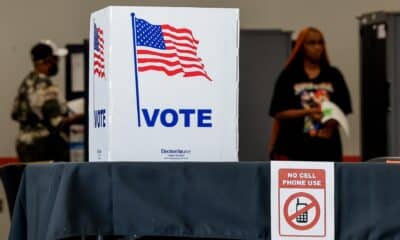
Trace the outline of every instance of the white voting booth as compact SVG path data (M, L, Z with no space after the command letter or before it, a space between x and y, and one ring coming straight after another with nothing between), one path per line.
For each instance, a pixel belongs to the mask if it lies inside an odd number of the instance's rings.
M239 13L237 9L180 8L155 7L108 7L92 14L90 19L89 112L89 161L238 161L238 104L239 22Z

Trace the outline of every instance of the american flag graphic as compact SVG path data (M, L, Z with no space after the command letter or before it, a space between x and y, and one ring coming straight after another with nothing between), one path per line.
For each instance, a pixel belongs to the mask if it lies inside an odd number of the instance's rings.
M203 77L211 81L211 79L205 70L202 59L197 56L197 53L199 42L193 35L192 31L187 28L177 28L167 24L158 25L154 25L142 19L135 18L136 43L137 49L137 64L139 72L152 71L160 71L170 76L181 74L185 77L194 77L198 76Z
M94 66L94 70L93 74L99 76L97 77L104 78L105 76L105 69L104 48L104 43L103 30L99 27L97 27L95 23L94 26L94 58L93 56L94 63L93 61Z

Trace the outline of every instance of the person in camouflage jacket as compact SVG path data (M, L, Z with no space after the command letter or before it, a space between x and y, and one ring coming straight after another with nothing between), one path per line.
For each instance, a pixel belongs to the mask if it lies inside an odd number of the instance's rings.
M57 74L58 70L58 56L53 46L45 43L39 43L32 48L31 53L34 69L24 79L18 90L14 103L11 116L13 120L19 122L19 131L16 142L16 148L19 158L22 162L41 161L53 160L56 161L68 161L68 139L63 127L67 118L67 108L65 102L60 95L58 87L53 84L49 77Z

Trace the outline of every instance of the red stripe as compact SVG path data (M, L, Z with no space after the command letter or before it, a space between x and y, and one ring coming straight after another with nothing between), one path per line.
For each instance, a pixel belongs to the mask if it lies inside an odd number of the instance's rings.
M94 69L95 73L96 71L100 72L104 72L104 69L97 67L95 67Z
M184 52L183 50L175 48L176 49L170 49L168 50L173 50L175 52L176 56L181 57L179 58L183 57L196 59L196 61L201 61L201 60L197 55L187 51ZM182 55L185 54L186 54L186 56Z
M104 70L99 68L94 68L94 73L100 73L104 72Z
M164 40L164 41L166 45L168 44L173 44L177 46L183 47L187 47L193 49L193 50L197 50L197 47L196 46L182 43L175 42L171 40ZM170 46L172 45L168 45Z
M101 55L99 56L104 56L104 54L103 49L98 49L100 50L95 50L94 53Z
M138 49L137 54L138 52L138 55L143 54L154 55L168 58L170 57L174 57L178 55L175 53L162 53L154 51L142 49Z
M94 71L95 74L101 74L103 71L97 68L95 68Z
M197 72L184 72L183 69L177 69L172 71L167 69L167 68L159 66L151 66L141 67L139 66L138 68L139 72L150 71L152 70L159 71L166 73L168 76L172 76L180 73L184 73L184 77L189 77L202 76L209 80L210 81L212 81L210 77L206 74L203 72L195 71Z
M97 30L99 34L103 34L103 30L101 28L97 28Z
M166 49L169 50L176 50L180 53L189 54L193 54L191 55L197 56L197 52L196 51L186 50L178 49L174 47L168 46L166 46Z
M209 81L213 81L212 80L206 73L197 71L195 72L189 72L184 74L184 77L191 77L198 76L202 76L206 77Z
M94 72L104 72L104 69L96 67L94 68Z
M104 62L104 57L103 59L102 55L95 53L94 54L94 58L101 61L102 62Z
M171 76L175 75L179 73L183 73L183 69L177 69L172 71L167 69L167 68L159 66L148 66L144 67L138 67L139 72L150 71L150 70L161 71L165 73L169 76Z
M151 55L168 58L174 57L178 57L180 59L187 61L193 61L200 62L201 60L201 58L195 58L180 56L175 53L162 53L154 51L149 50L145 50L141 49L139 50L138 51L138 55L145 54Z
M170 61L163 59L145 58L140 58L142 59L138 59L138 63L160 63L164 64L168 66L179 66L179 65L185 68L189 68L193 67L201 69L205 68L203 64L198 65L194 64L184 64L178 61Z
M102 68L104 68L104 61L99 60L95 58L94 61L94 66L98 66Z
M186 40L193 44L194 45L198 44L200 42L196 40L195 39L184 36L178 36L173 34L169 32L163 32L163 36L170 37L177 40Z
M104 68L104 64L102 64L102 63L98 61L94 61L94 65L95 67L98 66L98 67L103 69Z
M105 74L105 72L98 69L95 69L94 72L95 76L97 74L99 77L104 78Z
M179 29L167 24L163 24L165 25L161 25L162 29L166 29L177 33L186 33L192 36L192 37L195 41L199 41L196 39L195 39L191 30L186 28L181 28Z

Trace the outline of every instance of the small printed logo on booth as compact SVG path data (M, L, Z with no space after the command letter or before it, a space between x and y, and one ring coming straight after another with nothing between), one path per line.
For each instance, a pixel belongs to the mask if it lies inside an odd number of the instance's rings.
M94 33L93 41L94 39L93 46L93 72L94 76L96 76L101 79L105 79L105 68L104 39L104 33L102 28L97 26L95 22L94 24L94 30L93 35Z
M188 149L161 149L161 153L164 154L169 154L173 153L182 154L190 153L192 151Z
M166 149L162 148L161 151L160 151L163 158L163 159L168 160L188 160L191 153L191 150L189 149Z

